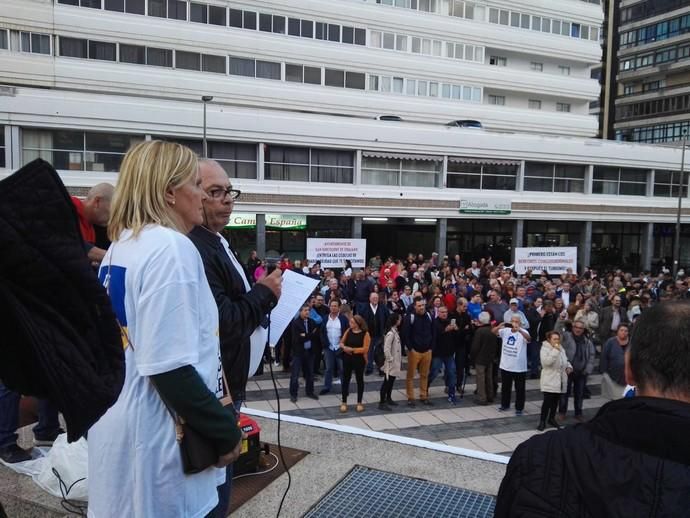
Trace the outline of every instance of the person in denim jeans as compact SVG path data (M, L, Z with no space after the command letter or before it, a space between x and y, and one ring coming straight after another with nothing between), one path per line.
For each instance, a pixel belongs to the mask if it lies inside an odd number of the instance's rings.
M585 322L577 319L572 325L572 332L563 331L562 345L573 370L568 377L567 392L562 395L559 405L559 418L562 422L566 417L569 397L571 393L574 399L575 417L578 421L582 421L582 403L588 374L592 374L596 352L593 343L585 334Z
M329 393L332 388L333 375L337 367L337 371L342 381L343 366L342 357L342 350L339 345L342 337L349 326L348 320L346 316L340 313L341 303L339 299L333 299L329 304L329 313L323 320L321 341L324 346L324 354L326 367L324 379L324 386L320 393L322 395Z
M21 448L17 444L18 436L16 432L19 424L19 407L21 395L9 389L0 382L0 458L8 464L30 460L31 456L30 452ZM33 429L34 437L34 445L43 446L51 445L59 434L65 432L59 427L58 412L54 405L47 400L39 400L39 422Z
M456 345L460 339L459 329L455 321L448 318L448 310L445 306L441 306L438 310L438 316L434 321L434 333L435 339L432 351L432 358L431 371L429 377L429 387L440 372L442 367L444 370L444 377L448 395L448 402L452 404L456 404L456 399L455 392L457 380L457 376L455 360L454 356Z

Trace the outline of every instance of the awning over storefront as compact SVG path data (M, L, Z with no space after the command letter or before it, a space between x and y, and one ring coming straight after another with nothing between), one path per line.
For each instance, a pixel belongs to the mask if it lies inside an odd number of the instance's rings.
M449 156L448 159L449 162L482 165L506 165L519 166L521 162L512 160L492 159L486 159L471 157L465 157Z
M398 159L407 160L435 161L443 161L443 156L427 155L420 155L397 153L391 153L375 152L363 151L362 156L366 158Z

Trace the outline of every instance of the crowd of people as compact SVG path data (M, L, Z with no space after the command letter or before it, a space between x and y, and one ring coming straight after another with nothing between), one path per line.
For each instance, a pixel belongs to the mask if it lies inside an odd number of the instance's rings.
M351 374L355 374L358 392L357 411L362 411L363 376L377 371L383 378L379 408L388 411L395 403L390 396L394 379L406 375L407 405L433 405L427 388L442 373L448 401L452 406L464 396L466 380L473 366L476 377L475 404L493 404L501 381L500 412L510 410L513 390L515 415L524 414L526 378L539 379L544 398L538 428L559 428L567 415L571 398L575 420L583 421L583 400L590 397L587 380L598 364L602 377L602 395L610 400L622 397L626 389L623 362L631 327L644 311L664 301L690 298L690 279L681 271L675 280L666 269L658 273L612 271L601 275L591 268L576 276L571 270L557 276L528 271L520 275L500 262L494 263L490 257L464 262L460 255L440 258L435 252L430 258L410 253L405 259L371 257L366 268L354 271L348 261L339 269L321 268L320 264L283 257L277 266L319 279L320 284L278 346L266 356L291 373L291 400L297 401L300 373L306 378L306 396L319 399L314 390L314 376L324 374L323 395L332 391L334 376L342 376L342 412L346 412ZM261 260L252 252L246 265L251 276L263 274ZM419 396L415 396L414 379L419 373ZM400 357L408 356L405 370ZM309 337L307 349L301 344Z
M315 399L334 390L340 378L341 412L348 412L352 374L357 384L355 410L362 413L365 375L381 375L379 408L386 412L399 403L392 398L394 382L405 375L407 406L433 406L428 387L442 374L449 405L464 397L467 377L475 367L477 405L493 403L501 381L500 411L510 410L513 390L515 415L523 415L526 377L539 378L544 396L539 428L559 427L572 394L575 418L582 420L582 400L587 397L587 380L599 355L603 394L610 399L621 399L627 382L635 381L642 397L635 409L673 425L666 430L673 452L655 442L651 456L678 459L687 466L687 432L679 442L672 431L687 429L688 374L688 306L669 301L689 298L690 279L684 275L608 272L602 276L589 268L579 276L569 271L559 276L529 271L521 275L488 257L465 262L465 258L415 255L399 260L371 257L366 268L355 271L348 262L339 269L322 269L320 264L283 258L274 273L254 254L242 265L224 228L240 195L218 162L200 159L189 149L179 144L153 140L136 144L124 157L116 188L96 185L85 201L74 199L74 220L79 222L84 258L96 268L121 330L126 376L118 399L88 431L89 515L227 517L234 461L239 457L243 439L237 415L245 399L251 348L266 344L267 316L281 297L281 272L290 269L319 279L318 287L267 356L291 373L290 396L296 402L302 374L307 396ZM16 445L19 395L0 384L0 455L5 462L19 462L31 456ZM520 476L534 471L521 467L541 460L522 449L511 462L502 494L520 498ZM37 441L50 445L61 432L56 409L44 401L34 433ZM208 455L181 454L186 433L203 442ZM110 244L96 247L95 226L107 222ZM639 321L649 321L636 343L629 334ZM317 395L313 376L323 375L323 387ZM652 398L675 400L662 409ZM661 317L673 319L668 326L659 325ZM665 343L655 343L654 334L663 335ZM638 449L651 449L642 437Z

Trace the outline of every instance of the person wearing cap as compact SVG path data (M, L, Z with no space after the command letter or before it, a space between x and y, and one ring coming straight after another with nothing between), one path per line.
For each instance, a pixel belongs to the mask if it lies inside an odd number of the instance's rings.
M511 298L509 301L509 309L503 313L503 321L506 323L510 323L512 318L515 316L520 317L521 327L525 329L529 329L530 325L528 320L524 312L519 309L519 300L516 298Z
M476 376L477 396L474 401L477 405L487 405L493 402L495 393L494 389L493 370L493 365L498 357L499 349L499 343L497 338L492 331L490 324L491 315L487 312L483 310L478 317L479 326L476 330L473 337L470 357L476 368Z

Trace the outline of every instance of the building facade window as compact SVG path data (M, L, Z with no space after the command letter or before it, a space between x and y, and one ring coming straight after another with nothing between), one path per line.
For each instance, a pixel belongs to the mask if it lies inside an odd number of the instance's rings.
M595 166L593 176L592 193L597 194L646 196L648 170L602 166Z
M584 193L584 186L586 166L577 164L559 164L535 162L526 162L525 167L524 191Z
M308 148L272 145L264 145L264 176L266 180L292 181L330 183L353 183L354 175L354 153L350 151L345 151L329 149Z
M285 64L286 76L286 81L293 82L298 82L308 84L322 85L322 69L319 67L313 67L296 64Z
M528 107L529 109L540 110L542 109L542 102L543 101L539 100L530 99L529 101L528 99Z
M690 133L690 120L674 122L663 123L623 130L617 130L616 135L617 139L627 141L651 143L656 143L680 141L684 132Z
M20 32L20 52L39 54L51 55L51 37L49 34L45 34L30 32Z
M122 12L133 14L144 15L145 13L146 5L145 0L104 0L104 9L109 11Z
M8 49L9 47L9 34L8 30L4 29L0 29L0 49Z
M443 57L455 59L479 62L483 62L484 58L484 47L454 42L450 42L413 36L399 33L371 30L369 38L369 46L388 50L439 57Z
M635 29L620 34L620 48L628 48L664 40L684 34L690 31L690 14L684 14L679 16Z
M439 187L443 161L440 157L406 156L372 153L364 152L362 162L362 184L419 187Z
M51 163L58 170L79 170L105 172L118 172L124 155L131 146L143 140L142 136L134 135L63 130L23 129L22 136L23 165L37 158L41 158Z
M559 103L556 103L556 111L561 112L570 112L571 110L571 105L568 103L557 102Z
M519 162L504 160L489 160L465 157L449 157L447 171L447 188L494 190L515 190L519 168Z
M571 70L570 66L562 65L558 65L558 69L560 74L563 75L571 75Z
M489 8L489 23L499 24L512 27L537 31L576 38L597 41L599 40L599 27L585 25L569 21L538 16L531 16L528 14L515 11L495 8Z
M659 170L655 170L654 177L654 181L653 196L658 197L665 197L678 198L678 193L679 185L681 182L681 176L680 171ZM688 173L686 172L683 176L682 197L686 198L688 195Z
M505 105L505 96L499 95L488 95L488 104L493 105L498 105L502 106Z
M491 56L489 62L490 65L500 66L504 67L507 66L507 58L502 56Z
M531 62L530 64L530 68L532 71L543 72L543 63L537 62Z
M541 221L525 221L524 228L524 238L523 243L528 247L577 246L581 241L582 222L560 221L553 221L543 220Z
M641 251L641 241L642 233L641 224L637 223L605 222L592 222L592 242L591 261L592 265L602 269L624 268L628 271L633 270L639 270Z
M466 85L458 85L418 79L411 79L398 77L369 75L369 90L390 93L403 94L413 96L440 98L477 103L482 103L482 88Z

